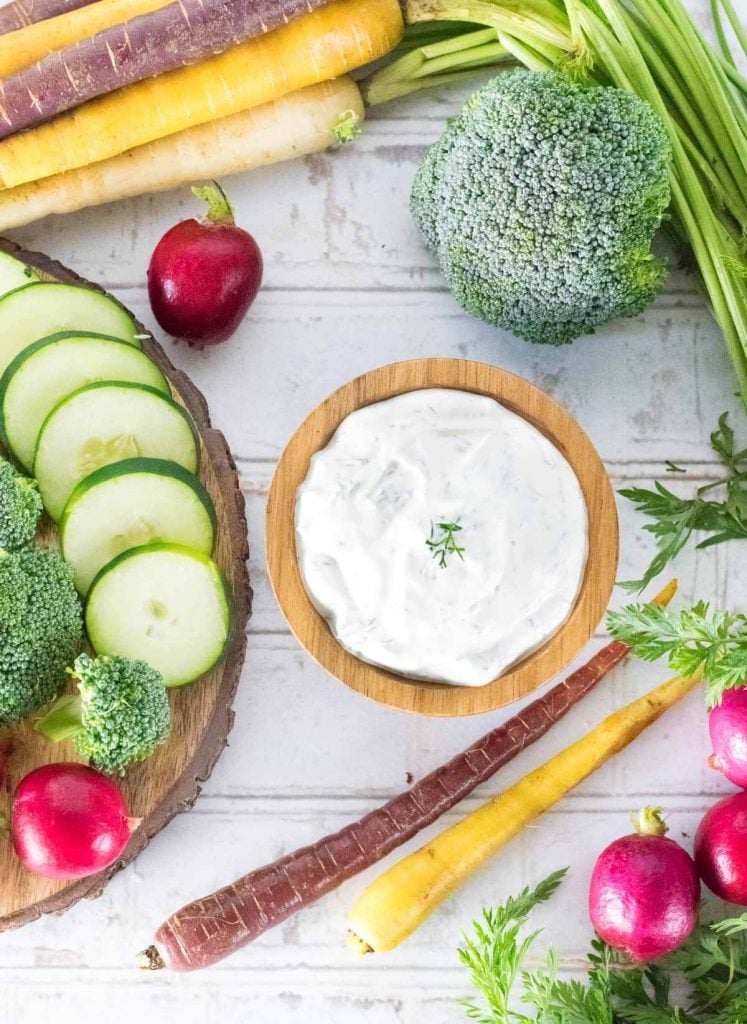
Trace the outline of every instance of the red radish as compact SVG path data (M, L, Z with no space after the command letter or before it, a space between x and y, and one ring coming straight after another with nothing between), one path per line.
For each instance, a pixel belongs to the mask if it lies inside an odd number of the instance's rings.
M700 886L693 858L680 846L665 836L667 829L659 809L647 807L632 818L637 832L614 841L600 854L592 873L589 898L589 913L596 932L612 947L622 951L636 962L649 962L675 950L688 938L697 921Z
M712 892L723 900L747 907L747 792L738 792L724 798L712 807L702 819L695 838L695 862L701 879Z
M747 789L747 689L743 688L726 689L720 703L711 710L709 718L709 728L713 749L713 753L709 760L710 765L723 773L733 784Z
M160 326L171 335L202 346L217 344L229 338L236 330L256 296L262 280L263 262L260 250L252 235L235 225L233 210L224 192L216 182L203 188L192 188L193 193L209 202L208 216L202 220L191 219L180 222L166 233L155 248L148 270L148 288L152 310Z
M79 879L95 873L112 864L123 851L138 821L129 817L127 807L119 789L111 780L88 766L75 763L47 764L32 771L20 782L14 797L11 826L14 849L27 868L36 874L55 879Z

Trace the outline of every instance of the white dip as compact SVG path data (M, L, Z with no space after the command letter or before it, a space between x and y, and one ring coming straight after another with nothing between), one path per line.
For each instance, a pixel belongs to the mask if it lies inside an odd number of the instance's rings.
M534 427L493 400L464 390L429 389L410 392L363 408L346 417L327 446L313 457L308 475L297 493L295 518L298 559L306 590L342 646L359 658L405 676L467 686L482 686L546 641L569 616L579 590L587 557L587 509L577 478L562 453ZM463 553L428 547L427 541L463 548ZM457 524L461 530L444 529L437 524Z

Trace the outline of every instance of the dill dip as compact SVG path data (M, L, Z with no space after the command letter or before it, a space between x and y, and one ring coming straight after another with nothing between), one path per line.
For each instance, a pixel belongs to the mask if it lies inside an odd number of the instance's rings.
M560 451L529 423L490 398L461 390L424 388L358 409L343 421L326 447L314 455L306 478L296 495L295 521L298 562L306 590L341 645L358 658L404 676L457 685L482 686L544 643L568 618L580 588L587 557L587 509L576 475Z

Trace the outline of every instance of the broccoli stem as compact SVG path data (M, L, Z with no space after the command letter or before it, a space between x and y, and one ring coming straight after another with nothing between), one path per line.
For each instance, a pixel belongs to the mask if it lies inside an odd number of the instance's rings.
M463 31L456 35L412 47L408 45L408 30L405 35L404 54L360 83L362 95L368 105L380 104L422 89L446 83L451 84L458 79L465 78L479 68L492 67L510 60L510 53L499 43L494 29L486 28L475 31Z
M708 50L686 11L677 0L670 2L665 1L665 8L669 14L669 19L662 18L660 37L663 43L671 39L670 51L674 59L681 62L681 69L689 72L691 82L693 71L701 84L694 83L692 94L696 102L702 100L703 113L711 118L715 135L726 148L724 156L738 179L747 172L747 139L736 115L731 92L722 69L707 57ZM638 0L639 6L652 17L657 10L657 5L650 0Z
M732 4L731 0L721 0L721 6L726 14L739 44L744 55L747 56L747 32L742 25ZM731 51L727 43L727 52L731 57ZM716 4L719 0L715 0Z
M36 723L35 729L56 743L71 738L81 730L81 713L82 703L80 695L67 694L58 699L44 717Z
M482 0L467 0L463 3L456 3L452 0L406 0L406 21L411 24L433 20L458 20L480 24L494 28L497 33L506 33L529 43L543 41L556 46L561 53L573 51L574 43L568 18L563 9L545 0L526 0L521 6L520 11L507 4Z
M747 101L747 80L723 56L715 52L711 55L714 60L718 62L727 77L735 88L744 94L743 99Z
M721 51L725 59L736 69L736 63L732 54L731 50L724 28L719 0L710 0L710 5L712 18L716 34Z
M747 403L747 295L737 272L723 258L731 256L737 262L740 256L737 246L716 215L678 137L675 126L657 86L636 42L635 25L627 20L625 10L616 0L599 0L599 7L608 20L610 28L584 6L582 20L597 45L603 40L602 55L616 84L632 89L650 102L661 115L669 130L673 151L673 170L670 176L673 196L673 209L682 224L695 254L716 316L723 330L726 343L734 365L743 399Z
M725 159L718 141L721 136L713 136L713 119L701 103L704 92L694 94L688 90L686 72L679 49L668 44L660 44L663 52L659 52L648 31L648 23L640 11L631 9L629 15L635 22L639 33L637 37L643 55L655 73L674 110L673 116L680 126L678 134L682 143L708 183L717 204L724 204L731 212L738 224L740 233L743 225L747 225L747 205L737 182L743 174L741 167L736 168L736 179L733 168ZM670 30L663 23L662 30L665 34ZM641 6L645 6L645 0L641 0ZM657 9L654 4L654 19Z

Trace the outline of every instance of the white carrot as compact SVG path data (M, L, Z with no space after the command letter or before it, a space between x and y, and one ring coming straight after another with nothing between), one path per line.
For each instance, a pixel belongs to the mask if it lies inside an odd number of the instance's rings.
M343 77L332 81L313 85L261 106L214 122L189 129L100 162L0 192L0 227L2 231L38 220L50 214L61 214L141 194L163 191L208 178L217 178L290 159L325 149L336 141L335 132L340 124L354 124L364 118L364 106L358 86L349 78Z

